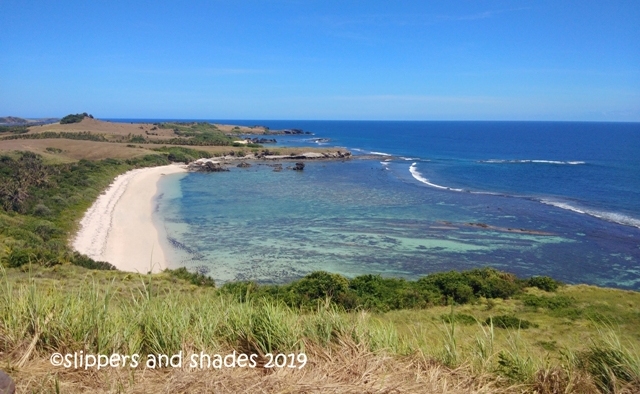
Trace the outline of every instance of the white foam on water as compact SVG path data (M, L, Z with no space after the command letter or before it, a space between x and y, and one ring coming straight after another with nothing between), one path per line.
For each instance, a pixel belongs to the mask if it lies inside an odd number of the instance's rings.
M580 207L574 206L567 202L547 199L541 199L540 202L544 204L550 205L577 213L587 215L618 224L640 228L640 219L635 218L624 214Z
M445 190L456 191L461 192L465 191L463 189L459 189L447 187L439 185L432 183L427 179L422 176L423 175L419 173L416 168L417 163L415 161L410 167L410 171L413 177L417 180L423 183L433 187Z
M640 228L640 219L627 215L619 213L581 207L573 205L568 202L549 199L540 199L534 198L533 200L559 208L567 210L580 214L585 214L603 220L618 224ZM452 188L432 183L419 172L416 167L417 163L413 162L409 169L413 177L420 182L435 188L452 191L461 192L466 192L462 189ZM478 191L466 191L472 194L506 195L501 193ZM525 198L529 197L513 195L512 197Z
M480 160L479 162L483 163L498 164L504 164L502 163L511 164L531 163L544 164L569 165L576 165L587 164L583 161L568 161L546 160L534 159L514 160L492 159L486 160Z

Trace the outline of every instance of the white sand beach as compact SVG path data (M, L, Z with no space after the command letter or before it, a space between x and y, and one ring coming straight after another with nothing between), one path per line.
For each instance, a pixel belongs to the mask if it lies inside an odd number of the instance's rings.
M98 261L105 261L111 263L119 270L144 273L150 271L157 272L167 267L167 262L161 246L158 229L154 225L152 218L154 206L154 198L157 193L157 183L162 175L186 172L186 167L182 165L170 165L158 167L137 169L118 176L106 191L94 203L80 222L81 227L72 244L74 249Z

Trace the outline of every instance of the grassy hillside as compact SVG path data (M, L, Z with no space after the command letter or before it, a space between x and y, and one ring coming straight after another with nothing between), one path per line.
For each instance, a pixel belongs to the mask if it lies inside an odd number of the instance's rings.
M527 287L519 297L489 300L480 298L469 304L374 312L364 309L348 312L328 299L318 299L314 308L296 308L268 297L242 299L224 288L218 289L179 272L143 275L111 271L96 271L70 265L47 267L29 265L0 271L0 365L32 392L49 392L60 386L62 392L113 392L145 392L170 390L177 381L185 392L198 392L224 381L251 392L251 385L308 392L363 390L367 392L424 392L419 388L432 387L438 392L566 392L585 393L608 392L637 392L640 386L638 321L640 317L640 294L633 292L585 286L563 286L555 293ZM308 362L301 369L227 368L222 370L193 368L105 368L101 371L52 367L47 360L53 352L67 353L82 350L86 353L155 354L179 354L189 361L192 354L266 353L305 354ZM531 328L502 328L487 318L507 314L533 323ZM531 306L530 297L571 299L572 305L559 308ZM258 366L269 360L260 355Z

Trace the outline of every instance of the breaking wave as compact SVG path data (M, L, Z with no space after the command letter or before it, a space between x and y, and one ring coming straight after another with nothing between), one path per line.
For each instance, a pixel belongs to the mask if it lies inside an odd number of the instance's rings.
M571 211L576 213L588 215L600 219L619 224L629 226L640 228L640 219L635 218L624 214L613 212L604 211L576 206L564 201L559 201L547 199L540 199L539 201L544 204Z
M478 162L482 163L497 164L501 164L505 163L510 164L532 163L543 164L568 165L577 165L586 164L586 161L567 161L545 160L528 159L520 160L512 160L492 159L487 160L479 160Z
M565 201L561 201L543 198L534 198L527 196L510 195L499 193L480 191L470 191L462 189L448 187L432 183L419 172L416 167L417 163L414 162L409 169L413 177L420 182L435 188L452 191L461 192L467 192L473 194L481 194L498 195L510 197L530 199L544 204L571 211L580 214L588 215L596 218L618 224L640 228L640 219L620 213L582 207L570 203Z
M410 171L413 177L420 182L433 187L445 190L456 191L461 192L465 191L462 189L452 188L435 184L430 182L430 181L422 176L422 174L417 171L416 167L417 163L415 161L410 167Z

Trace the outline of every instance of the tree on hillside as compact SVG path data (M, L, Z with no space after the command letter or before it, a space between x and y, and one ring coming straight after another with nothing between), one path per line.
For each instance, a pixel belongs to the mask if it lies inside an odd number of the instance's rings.
M93 119L92 115L85 112L81 114L70 114L62 118L60 121L61 124L79 123L80 122L86 117Z

